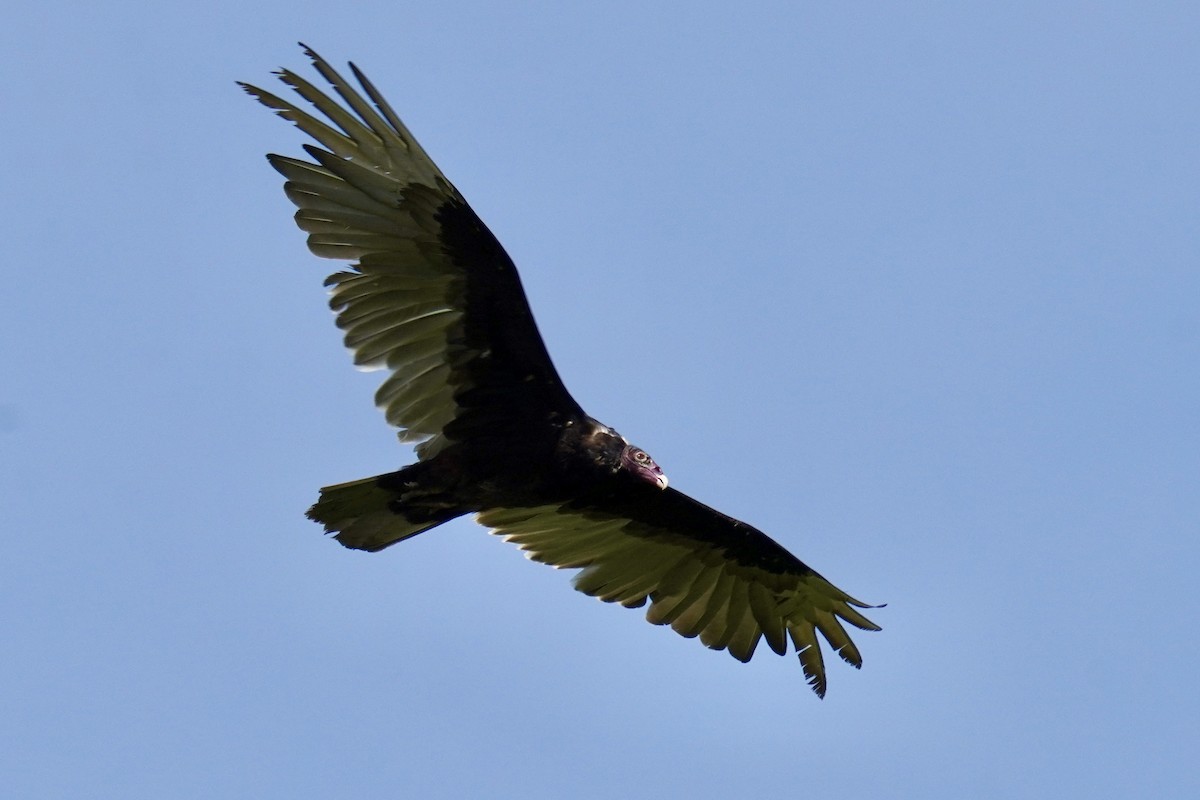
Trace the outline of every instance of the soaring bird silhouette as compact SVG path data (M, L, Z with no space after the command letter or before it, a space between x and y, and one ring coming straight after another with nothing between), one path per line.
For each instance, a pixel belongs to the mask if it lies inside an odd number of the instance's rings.
M667 478L653 459L614 430L587 415L562 384L538 331L514 265L491 232L423 150L379 92L352 63L362 94L309 48L303 48L342 104L287 69L275 74L326 120L253 85L239 85L320 144L303 146L312 161L271 154L268 162L285 177L284 191L299 209L294 218L317 256L355 262L327 279L336 320L357 365L389 372L374 398L404 442L414 442L418 461L395 472L323 488L308 514L346 547L375 552L466 513L524 550L529 558L560 568L578 568L574 586L581 592L631 608L650 603L646 619L748 662L762 637L776 654L786 655L790 637L811 688L823 697L827 679L817 631L845 661L859 668L862 657L840 621L865 630L880 630L856 609L872 607L847 595L763 533L667 486Z

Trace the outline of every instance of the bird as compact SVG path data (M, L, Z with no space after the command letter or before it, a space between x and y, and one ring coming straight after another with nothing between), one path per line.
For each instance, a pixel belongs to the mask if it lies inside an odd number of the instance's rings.
M325 92L292 70L280 69L273 74L301 100L294 102L242 81L241 88L316 142L302 145L309 159L269 154L268 161L285 179L284 188L313 255L351 263L326 278L330 305L357 367L387 372L374 397L401 441L415 445L416 462L385 474L324 487L307 515L348 548L376 552L466 514L524 551L528 559L572 570L577 591L633 609L648 605L646 618L746 663L762 639L779 656L796 651L807 683L820 698L827 692L826 670L818 633L843 660L859 669L862 655L842 623L867 631L881 630L859 610L877 608L847 595L767 535L670 487L662 469L648 453L585 412L561 381L536 325L515 265L497 239L426 153L379 91L353 63L349 64L358 89L304 43L300 45L317 73L330 86Z

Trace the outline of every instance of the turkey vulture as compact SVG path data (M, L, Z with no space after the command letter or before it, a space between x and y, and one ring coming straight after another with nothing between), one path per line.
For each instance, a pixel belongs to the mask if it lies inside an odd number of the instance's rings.
M766 535L667 486L667 477L648 454L585 413L563 385L540 337L514 265L500 244L429 157L369 80L351 63L362 94L308 47L303 50L343 103L336 101L290 70L276 75L326 119L244 82L242 88L320 144L303 146L311 161L270 154L313 254L354 263L326 279L336 320L357 366L389 372L374 398L403 441L415 443L417 462L394 472L323 488L308 514L346 547L374 552L470 512L480 523L523 549L529 558L560 568L581 569L574 582L580 592L629 607L649 606L647 619L747 662L761 637L781 656L792 642L810 686L823 697L827 682L817 631L845 661L859 668L862 658L840 621L865 630L880 630L856 609L872 608L841 591Z

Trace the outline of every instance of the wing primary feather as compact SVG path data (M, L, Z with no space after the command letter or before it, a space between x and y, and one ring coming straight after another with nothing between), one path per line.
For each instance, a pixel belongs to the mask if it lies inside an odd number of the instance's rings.
M381 115L385 118L397 136L412 150L414 155L429 160L427 155L403 122L383 96L374 86L367 76L358 69L355 64L350 63L350 68L356 79Z
M799 623L790 625L788 629L799 658L804 673L810 686L819 697L824 697L827 689L823 656L815 635L815 631L811 623Z
M248 93L273 110L277 115L293 124L302 131L334 152L345 157L351 157L355 151L354 143L344 134L294 105L272 93L249 84L239 82L240 86Z
M362 98L346 80L325 60L309 47L303 46L306 54L311 58L315 68L327 81L337 93L370 128L373 134L382 140L388 133L395 135L397 131L389 131L386 123L379 116Z
M837 614L848 622L861 630L874 631L880 631L882 628L848 605L844 605L837 610ZM877 608L881 606L870 606L848 598L846 602L865 608Z
M849 663L857 668L861 668L861 658L847 633L834 614L827 612L818 612L816 616L816 627L839 655Z
M284 69L277 73L280 80L290 87L306 100L338 127L353 144L352 151L367 155L374 161L381 165L386 158L380 133L368 127L306 80L290 70Z
M750 607L771 649L778 655L786 655L788 649L784 624L779 609L779 604L772 591L760 583L750 580L748 588L748 598Z

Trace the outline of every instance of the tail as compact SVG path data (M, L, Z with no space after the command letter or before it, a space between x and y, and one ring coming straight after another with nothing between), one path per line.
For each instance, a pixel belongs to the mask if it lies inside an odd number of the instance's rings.
M306 512L309 518L322 524L328 533L336 533L335 538L346 547L369 551L377 551L466 513L468 509L437 501L408 478L408 469L369 478L321 488L319 500Z

